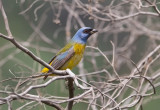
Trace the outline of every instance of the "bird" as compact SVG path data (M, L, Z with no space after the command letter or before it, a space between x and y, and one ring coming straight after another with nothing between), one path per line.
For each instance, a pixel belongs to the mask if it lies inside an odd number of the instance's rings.
M54 69L59 70L63 70L70 69L72 70L81 60L83 56L87 41L90 36L95 33L98 32L96 29L92 29L91 27L83 27L79 29L72 38L58 53L50 60L49 65L51 65ZM44 67L41 72L42 73L47 73L52 72L46 67ZM46 74L43 79L45 80L48 76ZM55 76L54 72L51 76Z

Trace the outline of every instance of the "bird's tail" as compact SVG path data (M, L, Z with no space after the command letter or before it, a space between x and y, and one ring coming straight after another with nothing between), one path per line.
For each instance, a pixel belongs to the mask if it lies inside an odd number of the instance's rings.
M44 76L43 80L44 80L49 76L47 75L45 76Z
M32 76L35 78L43 77L43 81L44 80L49 76L55 76L50 74L51 73L43 73L41 71L39 75Z

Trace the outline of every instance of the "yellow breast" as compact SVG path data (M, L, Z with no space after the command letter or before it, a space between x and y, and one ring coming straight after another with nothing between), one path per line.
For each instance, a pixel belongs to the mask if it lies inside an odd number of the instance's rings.
M85 46L87 45L83 44L75 43L74 46L74 50L75 54L83 54L85 49Z
M86 45L80 44L79 43L75 43L74 46L74 50L75 54L71 57L73 58L69 58L71 59L65 63L60 69L64 70L68 68L71 69L75 67L81 60L82 59L85 48Z

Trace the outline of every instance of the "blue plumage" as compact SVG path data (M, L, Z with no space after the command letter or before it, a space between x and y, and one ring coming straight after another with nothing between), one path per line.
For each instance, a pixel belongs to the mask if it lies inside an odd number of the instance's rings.
M88 39L92 33L89 32L93 31L98 32L96 30L89 27L82 27L84 28L80 28L73 37L72 40L72 41L83 44L87 44L86 43Z

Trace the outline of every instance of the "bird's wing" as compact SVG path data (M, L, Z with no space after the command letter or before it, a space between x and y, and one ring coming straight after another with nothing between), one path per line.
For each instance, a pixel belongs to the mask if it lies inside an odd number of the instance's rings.
M54 69L58 69L64 65L65 63L66 62L75 54L73 46L73 43L69 43L57 53L56 56L53 57L49 63ZM42 68L44 69L40 72L45 73L46 73L50 72L48 68L44 67L46 68ZM43 79L45 80L48 76L45 76Z
M58 69L64 65L75 53L73 47L73 45L70 49L64 52L62 52L53 59L50 63L50 64L54 69Z
M69 49L73 47L73 43L71 43L73 42L69 43L62 48L50 61L49 62L50 65L52 61L58 56L69 50Z
M56 56L55 56L51 59L49 63L54 69L58 69L64 65L65 63L66 62L73 56L75 52L74 53L73 43L70 43L68 44L57 53ZM40 72L44 73L48 73L49 71L49 69L45 67L46 68L42 68L44 69Z
M53 69L59 69L63 64L63 63L67 61L68 57L71 58L69 57L73 55L70 55L74 53L73 47L73 43L71 42L69 43L62 48L56 55L57 56L55 56L50 60L49 64L55 68ZM61 65L60 63L61 61Z

